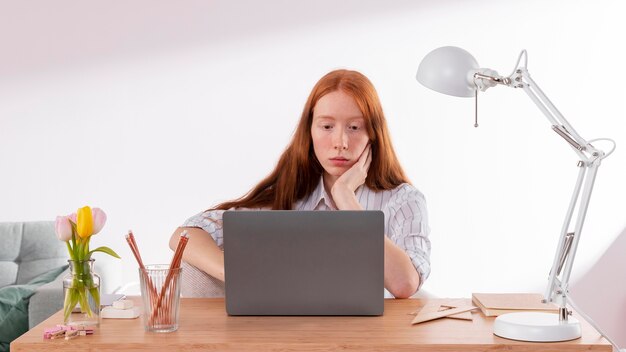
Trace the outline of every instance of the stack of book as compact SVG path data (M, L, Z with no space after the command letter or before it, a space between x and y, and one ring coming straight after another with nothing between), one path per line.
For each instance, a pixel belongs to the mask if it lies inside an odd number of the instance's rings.
M551 303L542 303L543 296L536 293L505 293L501 294L495 293L472 293L472 300L473 304L480 308L484 315L488 317L492 316L496 316L507 313L527 311L542 312L549 312L558 313L558 307Z

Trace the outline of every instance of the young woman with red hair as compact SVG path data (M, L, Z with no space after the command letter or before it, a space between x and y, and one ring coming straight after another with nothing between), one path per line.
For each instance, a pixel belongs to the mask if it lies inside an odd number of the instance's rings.
M428 220L424 196L408 182L394 152L380 101L372 83L358 71L336 70L327 74L318 81L309 95L293 138L272 172L248 193L241 198L223 203L189 218L171 237L170 247L175 248L181 230L186 229L191 237L183 257L185 261L217 279L224 281L223 242L221 220L223 212L230 209L315 210L382 210L385 216L385 253L384 286L395 298L407 298L416 293L430 273L430 248Z

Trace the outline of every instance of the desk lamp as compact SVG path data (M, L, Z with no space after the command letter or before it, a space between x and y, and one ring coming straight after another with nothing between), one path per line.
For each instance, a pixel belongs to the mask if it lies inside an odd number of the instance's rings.
M474 57L462 48L446 46L434 50L425 56L419 66L416 77L418 82L428 88L444 94L461 97L475 97L475 116L474 127L478 127L478 92L497 85L521 89L528 95L550 122L553 130L571 146L580 159L577 164L578 168L578 177L564 221L549 277L549 281L542 302L554 302L559 308L558 313L524 312L503 314L495 319L494 326L494 334L501 337L517 340L542 342L571 340L581 337L580 324L576 318L571 317L571 311L567 309L567 304L574 306L572 301L568 301L569 279L598 168L602 160L610 155L615 148L615 142L607 138L600 138L587 141L580 136L556 108L532 79L527 69L527 54L525 50L520 53L515 67L509 76L500 76L495 70L480 67ZM613 144L612 148L607 154L590 143L605 139ZM578 200L580 201L573 230L569 230ZM523 57L523 65L519 65Z

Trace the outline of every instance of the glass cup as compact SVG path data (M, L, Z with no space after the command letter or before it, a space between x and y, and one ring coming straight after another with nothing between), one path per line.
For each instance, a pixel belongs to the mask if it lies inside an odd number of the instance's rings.
M151 332L172 332L178 330L181 278L182 268L170 269L169 265L163 264L146 265L144 269L139 268L139 273L142 299L144 308L143 317L145 330Z

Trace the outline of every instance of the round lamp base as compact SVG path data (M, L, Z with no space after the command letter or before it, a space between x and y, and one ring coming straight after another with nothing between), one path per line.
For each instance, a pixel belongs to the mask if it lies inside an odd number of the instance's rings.
M568 321L559 321L559 314L552 313L530 312L520 312L518 313L510 313L501 315L496 318L494 324L494 334L500 337L514 340L536 342L551 342L572 340L581 337L581 329L580 324L577 319L569 316Z

